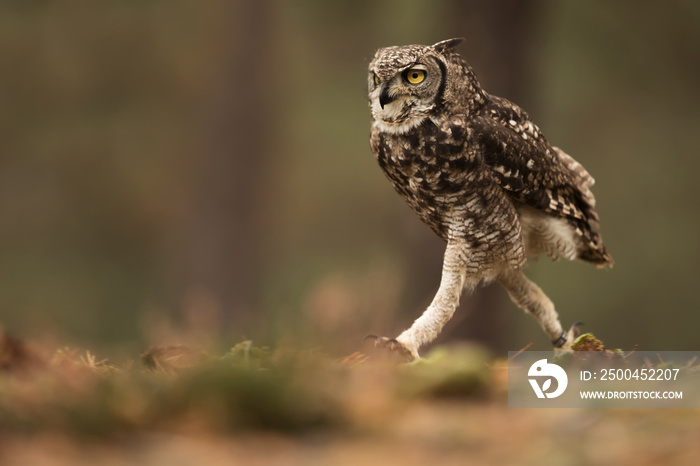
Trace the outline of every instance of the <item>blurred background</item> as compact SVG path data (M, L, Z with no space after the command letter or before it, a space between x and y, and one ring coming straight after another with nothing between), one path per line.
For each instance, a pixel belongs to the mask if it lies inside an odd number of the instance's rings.
M141 347L184 333L235 342L245 337L271 343L286 339L339 352L362 350L361 338L368 333L397 334L423 312L437 288L444 244L425 227L396 194L376 164L368 147L369 113L366 98L366 67L378 47L413 43L429 44L451 37L466 37L460 49L487 90L524 106L549 140L579 160L593 174L604 239L617 263L612 270L599 270L582 263L531 261L527 274L554 300L565 326L580 320L610 347L651 350L697 350L700 321L700 225L698 171L700 167L700 4L690 0L665 2L544 0L460 1L208 1L162 0L97 2L24 0L0 2L0 324L8 332L34 338L53 338L94 347ZM550 343L534 321L513 305L498 285L462 298L462 306L439 340L479 340L498 354L533 343L532 349L548 349Z

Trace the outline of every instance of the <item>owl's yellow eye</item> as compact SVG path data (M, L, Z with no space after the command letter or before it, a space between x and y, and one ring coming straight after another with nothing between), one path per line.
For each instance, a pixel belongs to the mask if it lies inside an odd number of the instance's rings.
M379 79L377 75L375 74L373 77L374 83L375 85L379 85L380 80Z
M418 84L425 80L426 72L422 70L418 69L409 69L405 75L406 80L411 84Z

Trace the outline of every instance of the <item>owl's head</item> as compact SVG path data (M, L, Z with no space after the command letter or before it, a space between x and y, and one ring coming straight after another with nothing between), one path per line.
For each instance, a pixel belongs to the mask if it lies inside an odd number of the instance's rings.
M419 123L432 114L434 110L444 104L446 93L454 93L455 82L475 81L470 87L478 86L467 64L451 50L464 39L457 38L442 41L430 46L420 45L413 45L383 48L378 50L369 66L368 86L369 100L373 119L394 127L408 129Z

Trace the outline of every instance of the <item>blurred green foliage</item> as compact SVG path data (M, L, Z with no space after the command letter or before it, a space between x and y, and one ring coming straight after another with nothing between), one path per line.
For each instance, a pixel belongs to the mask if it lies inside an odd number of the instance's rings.
M18 1L0 3L0 324L8 330L34 336L56 335L81 343L122 344L150 338L147 328L150 317L191 313L177 277L189 264L181 257L188 248L190 225L195 220L213 104L227 84L226 73L249 73L248 64L237 62L229 32L245 14L246 2L190 1L95 2L76 0L68 2ZM690 1L652 2L538 1L526 71L531 75L523 104L551 142L580 160L594 177L603 235L617 265L609 272L579 264L534 262L528 273L554 300L565 323L581 320L612 347L679 350L696 349L700 296L695 290L700 260L698 198L700 95L700 5ZM375 164L368 148L368 113L365 94L366 66L377 47L408 43L431 43L451 35L465 35L470 48L488 47L472 30L446 31L451 1L325 2L268 2L269 97L269 153L255 199L261 226L260 287L264 295L259 308L247 310L255 325L227 330L234 340L248 333L294 334L308 341L349 349L368 331L395 332L416 317L425 303L401 300L413 288L405 271L413 253L406 238L424 228L395 194ZM503 326L513 350L534 341L536 350L548 345L531 319L513 308ZM426 268L424 279L437 287L439 269ZM230 157L244 157L232 137ZM488 63L471 61L477 73Z
M244 342L223 357L202 357L195 360L181 361L176 368L172 364L174 353L182 354L187 348L159 348L151 350L148 358L142 358L142 364L129 363L114 365L105 360L99 362L91 352L80 354L77 350L65 349L58 351L50 361L41 366L22 364L0 375L0 431L9 434L58 431L71 436L112 439L121 434L149 430L180 431L187 434L199 431L224 431L246 429L295 432L329 428L338 425L343 418L344 409L340 404L339 389L344 369L340 363L318 353L297 352L275 353L272 360L269 351ZM251 358L238 350L241 346L249 347Z
M471 345L436 346L425 360L399 367L386 351L368 356L357 353L341 359L316 351L281 347L269 349L244 340L226 353L208 355L184 346L151 347L139 363L112 362L69 347L49 354L24 342L0 338L0 462L4 465L129 465L198 464L227 465L237 461L249 464L385 464L392 461L415 466L434 459L444 464L463 464L466 457L480 464L596 464L613 459L616 463L693 464L700 451L696 440L700 431L695 410L649 409L509 409L506 404L508 379L506 361L489 359L482 348ZM697 373L697 367L686 367L682 369Z

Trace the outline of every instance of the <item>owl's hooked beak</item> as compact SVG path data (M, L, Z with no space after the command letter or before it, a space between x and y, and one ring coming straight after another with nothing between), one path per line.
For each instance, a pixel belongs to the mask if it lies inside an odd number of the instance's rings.
M392 102L397 98L394 96L389 95L388 90L388 88L389 82L385 82L381 87L379 97L379 102L382 109L384 109L384 106Z

